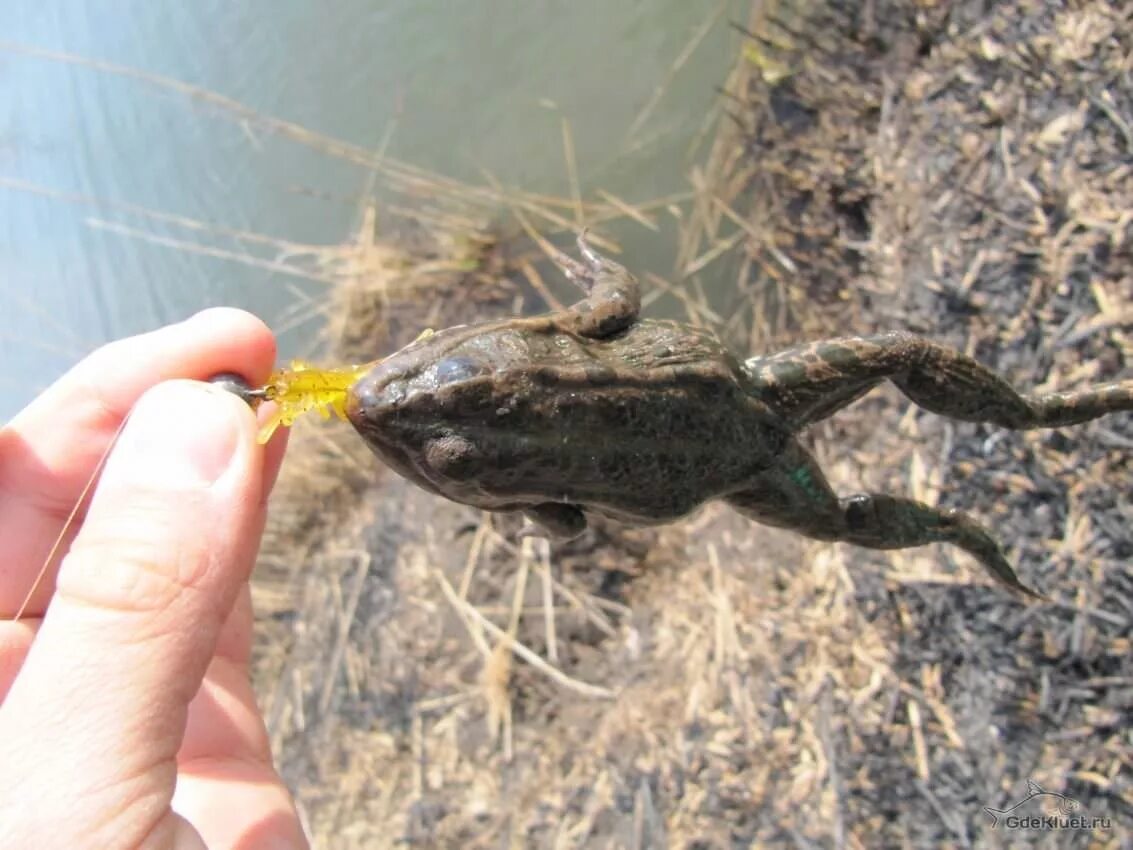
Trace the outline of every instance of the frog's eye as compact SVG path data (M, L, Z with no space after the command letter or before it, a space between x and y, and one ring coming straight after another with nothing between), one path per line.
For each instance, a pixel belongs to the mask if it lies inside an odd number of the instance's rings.
M454 356L442 360L435 366L436 381L438 386L471 378L484 373L485 369L480 363L466 356Z

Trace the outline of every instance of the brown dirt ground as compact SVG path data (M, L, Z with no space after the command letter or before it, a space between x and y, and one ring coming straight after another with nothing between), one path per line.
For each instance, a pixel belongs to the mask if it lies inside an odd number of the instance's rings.
M838 491L882 490L967 509L996 529L1024 578L1056 601L1029 605L990 585L969 559L941 546L888 554L816 543L751 524L716 504L678 525L639 531L604 522L570 545L514 544L517 522L433 498L382 470L349 428L297 427L257 573L257 679L279 763L319 847L621 847L1130 846L1133 814L1133 504L1133 417L1123 415L1057 432L1012 433L939 419L882 389L808 435ZM718 327L740 353L826 336L906 327L969 351L1022 386L1056 390L1133 375L1133 6L1127 3L873 1L808 3L804 14L753 9L743 54L721 97L728 117L694 177L698 197L683 220L673 287L682 292L691 320L730 315ZM332 356L359 361L401 345L423 328L537 307L531 248L496 235L489 211L462 209L462 236L434 223L361 234L332 310ZM1027 780L1080 801L1080 814L1110 818L1108 830L1045 832L992 830L983 806L1006 808L1026 796ZM711 266L735 274L724 309L702 296L700 271Z

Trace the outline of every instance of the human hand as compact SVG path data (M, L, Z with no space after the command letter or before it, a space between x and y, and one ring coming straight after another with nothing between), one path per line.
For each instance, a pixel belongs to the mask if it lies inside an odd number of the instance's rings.
M275 343L267 327L245 312L209 310L181 324L107 345L76 366L0 431L0 811L0 847L299 848L306 846L292 800L272 766L267 734L249 680L252 615L248 581L263 529L266 501L283 455L283 431L264 448L256 444L256 416L236 395L182 378L203 379L220 372L238 372L254 385L267 379L275 357ZM101 455L132 408L85 511L80 511L66 541L71 548L57 570L45 576L20 622L13 619Z

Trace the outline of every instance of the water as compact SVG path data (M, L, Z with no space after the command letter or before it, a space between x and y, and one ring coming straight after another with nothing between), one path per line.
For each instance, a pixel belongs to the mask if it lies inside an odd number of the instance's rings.
M495 0L443 5L408 0L315 2L311 0L160 2L148 0L5 0L0 7L0 41L41 51L55 51L175 78L370 150L390 134L388 154L449 176L476 181L483 168L508 185L567 195L559 122L570 120L583 186L601 186L635 201L686 188L686 152L733 60L736 39L726 26L747 4L664 0L612 3L607 0ZM6 48L0 51L0 304L0 417L7 418L82 355L101 342L171 322L212 304L239 305L278 325L296 299L296 281L283 275L182 249L167 241L196 238L190 231L124 210L129 204L303 243L335 244L351 236L358 194L366 184L364 169L248 127L144 81ZM633 140L626 134L694 33L722 8L711 30ZM673 246L638 237L633 260L663 265ZM282 336L283 354L300 349L315 329L305 324Z

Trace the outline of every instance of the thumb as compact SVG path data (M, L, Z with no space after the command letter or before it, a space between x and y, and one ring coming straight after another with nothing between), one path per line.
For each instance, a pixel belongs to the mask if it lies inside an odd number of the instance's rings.
M24 665L0 711L0 737L7 751L0 782L0 800L20 801L25 816L49 821L53 830L73 828L81 839L72 846L93 846L91 828L107 830L103 846L135 846L181 829L169 810L176 774L175 759L185 728L188 704L199 688L222 625L253 563L262 525L262 451L255 443L255 416L233 395L205 384L175 380L153 388L138 402L109 458L83 526L60 570L55 594Z

